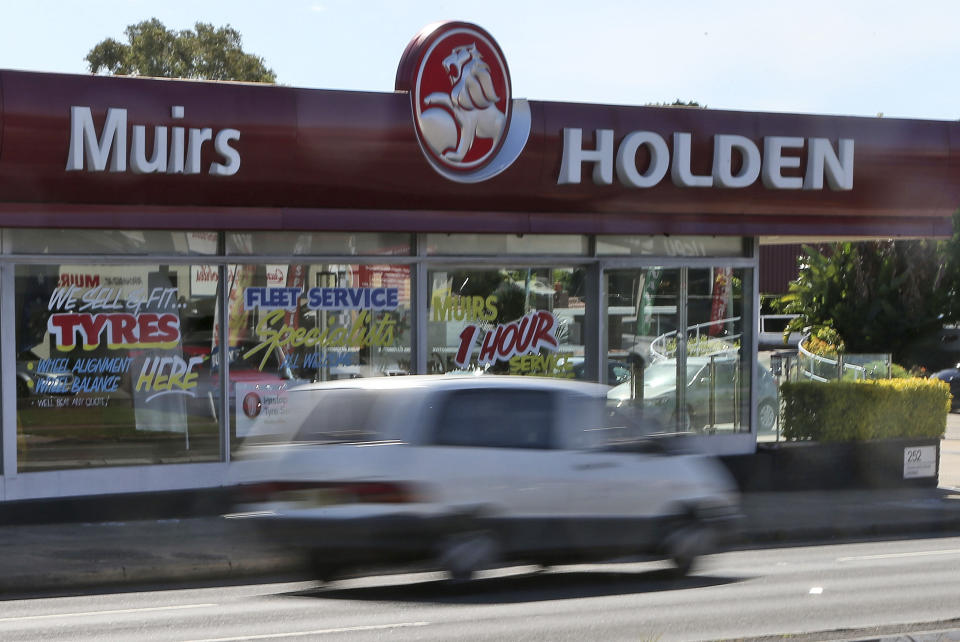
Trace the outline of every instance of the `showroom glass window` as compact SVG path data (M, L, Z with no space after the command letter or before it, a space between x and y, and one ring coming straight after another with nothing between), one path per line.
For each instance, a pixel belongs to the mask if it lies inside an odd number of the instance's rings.
M204 282L204 275L216 274L216 267L200 261L180 264L146 261L105 263L79 258L66 261L15 265L15 277L18 470L23 472L69 468L216 461L220 454L220 432L212 401L211 356L217 289ZM216 252L216 234L74 230L69 233L24 230L9 232L10 245L17 254L51 254L67 252L103 256L114 254L203 255Z
M502 268L449 266L431 268L428 272L428 373L462 372L543 376L573 379L584 378L584 337L583 326L586 303L585 268L572 266L538 266Z
M398 234L228 234L227 247L230 255L294 256L294 260L231 264L226 268L230 294L228 332L230 414L234 447L242 440L271 439L289 429L289 388L300 383L377 376L405 375L412 373L411 344L411 263L391 261L390 256L410 256L410 236ZM353 258L365 254L369 257L362 263Z
M607 271L608 315L608 363L621 363L632 372L627 379L613 388L609 396L617 403L631 405L641 410L651 431L680 431L712 434L749 431L750 355L745 352L744 319L747 309L743 285L747 270L742 268L667 268L651 267L639 269L620 269Z

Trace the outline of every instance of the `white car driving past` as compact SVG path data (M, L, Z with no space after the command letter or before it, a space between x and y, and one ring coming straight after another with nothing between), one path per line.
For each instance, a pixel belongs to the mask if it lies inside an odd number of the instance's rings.
M369 378L305 385L291 389L286 403L286 434L262 434L245 445L233 466L240 497L234 518L248 520L273 538L310 550L320 577L329 578L361 566L434 563L455 578L468 578L479 569L516 562L548 565L646 554L671 559L686 573L698 556L715 551L720 536L739 513L735 484L720 463L707 456L678 452L670 439L642 436L636 426L612 412L606 398L609 388L595 384L525 377L438 377Z

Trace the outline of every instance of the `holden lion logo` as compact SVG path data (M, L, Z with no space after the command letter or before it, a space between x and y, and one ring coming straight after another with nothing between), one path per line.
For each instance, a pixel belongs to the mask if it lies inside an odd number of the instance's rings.
M512 100L510 78L502 52L492 37L479 27L466 23L452 22L429 26L411 42L401 60L397 78L397 89L410 92L414 124L422 150L433 168L444 177L457 182L472 183L483 181L507 169L519 156L529 136L531 121L529 107L525 100Z

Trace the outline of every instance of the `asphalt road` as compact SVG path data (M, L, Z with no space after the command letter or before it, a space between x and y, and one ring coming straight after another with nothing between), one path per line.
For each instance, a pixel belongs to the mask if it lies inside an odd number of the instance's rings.
M527 568L496 571L466 586L451 586L432 574L410 574L346 580L324 586L308 583L276 583L172 590L166 587L120 593L0 600L0 638L4 640L185 640L225 642L235 640L660 640L736 638L831 631L805 639L860 638L903 630L897 625L912 624L911 630L960 629L960 537L729 552L709 559L703 569L688 579L672 579L660 563L598 565L559 568L536 574Z

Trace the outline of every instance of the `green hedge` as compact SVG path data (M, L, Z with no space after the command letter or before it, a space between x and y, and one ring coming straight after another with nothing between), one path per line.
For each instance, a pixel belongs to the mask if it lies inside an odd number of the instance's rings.
M951 397L947 383L934 379L909 378L856 382L785 382L780 389L784 405L781 423L784 437L789 440L842 441L863 441L894 438L942 438L945 431L947 414L950 409Z

